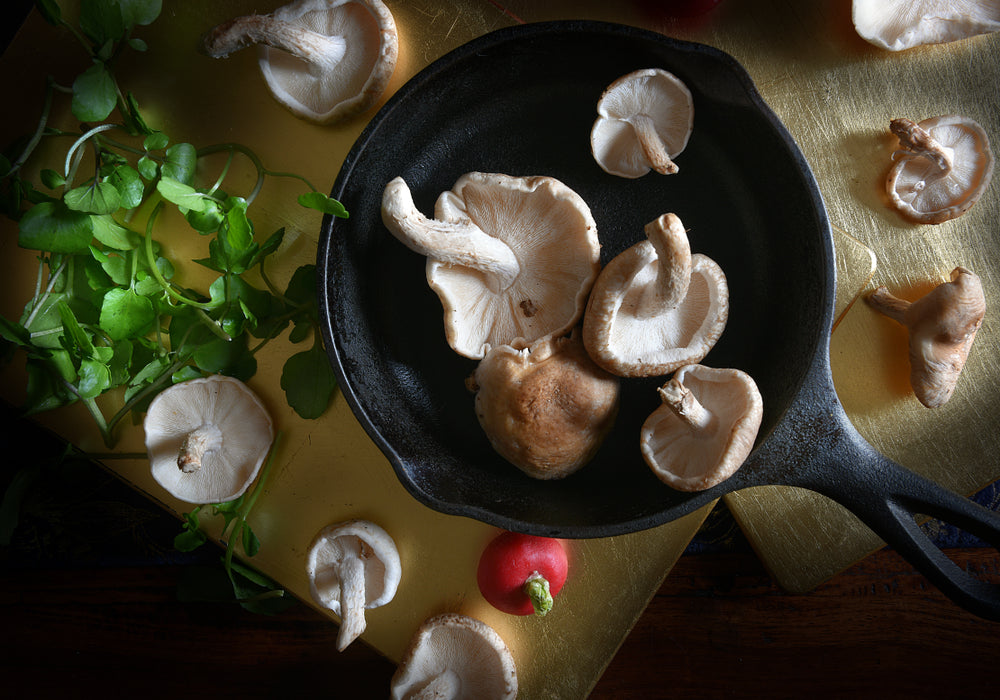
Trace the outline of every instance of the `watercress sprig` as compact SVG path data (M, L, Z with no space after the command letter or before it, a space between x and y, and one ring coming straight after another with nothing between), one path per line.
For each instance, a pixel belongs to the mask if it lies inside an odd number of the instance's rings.
M38 269L34 291L19 318L0 318L0 337L8 350L18 348L25 353L27 374L25 413L31 414L78 402L86 406L108 446L115 445L117 425L130 414L136 421L155 394L170 383L218 372L246 380L257 371L256 353L288 328L292 344L314 338L310 347L287 357L280 380L290 407L305 418L315 418L325 410L337 386L319 337L314 296L316 267L306 264L295 271L284 290L274 285L265 268L268 260L282 246L284 228L262 237L250 218L250 207L268 178L293 178L305 187L297 204L332 216L347 217L346 208L297 174L267 169L253 150L237 142L200 147L174 139L146 123L135 97L120 87L113 68L127 50L143 51L146 44L132 35L134 28L152 23L161 13L161 0L81 0L78 24L67 22L54 0L37 0L38 9L51 24L68 29L87 52L88 66L68 88L48 79L38 127L0 157L0 211L18 222L18 245L37 252ZM174 281L175 263L166 257L156 238L169 208L183 216L195 236L207 237L207 256L195 262L217 274L206 290L188 289ZM36 183L22 174L41 143L60 138L69 144L60 168L42 169ZM228 192L224 185L236 158L246 159L258 175L249 193ZM66 132L49 124L54 101L68 95L81 130ZM198 182L199 164L210 158L225 159L220 172L210 182ZM109 410L106 396L114 389L123 398Z

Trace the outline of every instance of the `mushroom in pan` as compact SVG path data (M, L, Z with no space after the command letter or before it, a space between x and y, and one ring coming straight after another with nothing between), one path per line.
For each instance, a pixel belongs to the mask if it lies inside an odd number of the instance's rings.
M668 212L645 226L647 239L634 245L611 260L601 272L592 290L583 322L583 340L588 352L598 365L615 374L630 377L666 375L682 366L701 361L721 336L728 319L729 299L727 282L722 270L712 259L700 254L691 254L687 235L680 218Z
M896 161L887 178L886 187L893 205L907 218L919 223L936 224L961 216L978 200L990 182L994 166L994 161L988 138L982 127L972 119L956 115L943 115L916 123L904 118L891 120L890 129L899 139L901 149L894 154Z
M376 524L365 520L352 520L327 526L316 535L309 549L307 567L311 595L316 602L340 616L341 623L336 646L341 652L366 629L365 610L383 606L394 597L401 577L401 563L395 543L385 530Z
M940 407L948 401L953 393L977 332L985 316L985 299L980 278L974 273L962 267L956 267L951 274L951 281L940 284L929 293L912 303L894 296L882 285L866 298L874 309L906 326L909 332L910 382L916 396L923 405L929 408Z
M893 51L899 51L922 45L946 43L1000 30L1000 7L995 0L964 0L957 2L950 0L854 0L852 10L853 23L859 35L871 44Z
M330 124L359 114L370 108L383 93L394 71L398 54L398 37L392 14L380 0L297 0L264 15L252 14L235 18L212 29L202 38L201 51L212 57L225 57L238 50L259 44L259 66L265 81L275 98L297 116L319 124Z
M256 477L273 441L274 435L272 420L258 397L241 381L221 374L178 383L160 392L149 405L144 421L145 442L153 478L173 496L184 502L199 504L228 502L241 496Z
M686 85L672 73L657 68L634 71L617 79L606 88L599 100L597 107L598 116L591 130L591 148L593 156L600 167L610 174L626 178L638 178L653 170L662 174L673 174L679 170L674 160L685 148L693 128L693 99Z
M702 365L689 365L682 368L658 390L662 403L646 420L641 428L640 447L644 458L657 477L670 486L680 491L698 491L708 489L728 479L740 468L753 448L762 418L763 408L761 396L753 378L738 369L712 368Z
M476 391L475 408L477 416L494 449L506 459L531 477L544 480L563 478L583 467L595 454L614 423L619 408L619 379L596 365L588 355L578 335L556 338L546 337L527 347L521 344L498 346L489 350L474 372L469 386Z
M480 620L458 613L445 613L428 618L417 630L391 680L391 700L437 699L442 700L512 700L517 696L518 684L516 669L512 655L506 644L495 630Z
M418 211L406 182L398 176L385 187L382 202L382 218L389 231L409 248L427 257L426 277L443 304L447 343L460 355L481 360L487 347L511 343L520 338L529 343L549 335L568 333L582 315L591 286L600 268L600 246L595 222L585 201L566 185L551 177L520 177L472 172L461 176L452 189L439 195L433 220Z

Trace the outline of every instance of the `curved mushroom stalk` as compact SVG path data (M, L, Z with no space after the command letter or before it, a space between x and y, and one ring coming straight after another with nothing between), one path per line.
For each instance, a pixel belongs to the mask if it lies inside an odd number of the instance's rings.
M520 273L520 265L511 247L498 238L488 234L466 217L448 221L427 218L417 209L408 186L400 176L388 183L384 191L381 207L383 222L396 238L412 250L437 262L448 265L459 265L481 272L487 281L490 291L498 294L508 289Z
M614 423L619 407L619 379L599 367L590 359L578 336L545 338L528 347L505 345L490 349L475 371L471 382L476 392L475 405L477 417L493 448L506 459L531 477L546 480L563 478L583 467L596 453Z
M159 393L150 404L144 420L145 441L153 478L173 496L184 502L199 504L228 502L241 496L256 477L271 447L274 436L273 422L259 398L241 381L220 374L176 384Z
M874 309L906 326L909 332L909 356L911 367L910 382L916 396L925 407L934 408L944 405L952 396L978 330L985 316L985 298L979 276L962 267L956 267L951 274L951 281L940 285L920 299L912 303L894 296L884 287L879 287L868 296L868 301Z
M973 120L955 115L945 115L916 123L904 118L891 120L890 129L899 139L901 149L894 154L896 162L887 176L886 188L893 205L907 218L918 223L938 224L960 216L976 203L990 182L994 165L988 137L982 127Z
M413 700L417 698L434 698L442 700L465 698L489 698L495 700L512 700L517 696L518 686L517 672L511 652L504 641L494 629L481 621L461 614L445 613L427 619L416 631L391 680L391 700Z
M653 170L661 174L673 174L679 171L674 160L686 147L693 126L693 99L686 85L673 74L661 69L641 69L620 77L608 86L600 97L597 107L598 116L591 130L591 151L598 165L609 174L627 178L638 178Z
M588 352L597 364L612 373L628 377L665 375L684 365L701 361L721 336L728 319L728 286L722 269L706 255L691 254L687 234L681 221L676 215L667 213L646 225L645 231L647 238L618 255L602 270L592 290L583 322L583 341Z
M309 549L307 568L311 595L315 601L342 617L336 648L342 651L366 629L365 610L382 606L394 597L401 575L401 564L394 541L381 527L368 521L353 520L328 526L318 533Z
M439 194L433 220L416 210L408 185L398 177L389 182L383 193L382 218L389 231L408 247L427 257L426 272L428 283L442 302L446 339L453 350L470 359L482 359L487 348L512 343L521 338L529 344L544 337L564 335L574 327L582 315L591 286L600 268L600 248L596 224L585 201L566 185L551 177L512 177L507 175L472 172L461 176L451 190Z
M640 436L640 448L645 460L657 477L670 486L680 491L700 491L722 483L738 470L753 448L763 415L763 402L757 386L750 376L736 369L711 368L701 365L689 365L680 369L659 391L662 403L644 422Z
M394 71L398 55L398 38L393 15L380 0L296 0L265 15L255 14L237 17L213 28L202 37L201 50L208 56L221 58L253 45L259 46L259 67L266 83L276 100L299 117L321 124L329 124L359 114L373 105L385 90Z

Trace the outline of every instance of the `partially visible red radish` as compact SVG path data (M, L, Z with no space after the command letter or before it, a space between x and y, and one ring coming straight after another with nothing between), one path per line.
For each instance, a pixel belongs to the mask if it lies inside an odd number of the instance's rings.
M566 550L560 540L511 532L504 532L491 541L484 550L478 566L477 579L481 593L490 604L504 612L517 615L545 615L553 606L553 597L563 588L568 572L568 560Z

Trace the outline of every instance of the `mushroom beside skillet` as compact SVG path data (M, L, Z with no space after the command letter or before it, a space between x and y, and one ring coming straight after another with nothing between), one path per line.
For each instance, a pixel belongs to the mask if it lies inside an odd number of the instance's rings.
M401 577L401 563L394 540L377 524L362 520L351 520L325 527L315 537L308 552L307 573L310 584L310 593L315 601L341 617L341 624L337 641L337 650L342 651L367 628L364 610L383 606L394 597Z
M476 392L475 407L477 416L494 449L507 460L533 478L545 480L562 478L578 470L590 461L613 426L619 408L619 379L596 365L588 355L578 335L556 338L546 337L527 347L519 343L491 348L476 368L470 383Z
M719 266L707 256L691 253L687 234L680 219L669 212L646 224L646 238L612 259L601 272L591 292L583 323L583 340L588 352L598 365L620 376L633 377L666 375L682 366L702 361L721 335L728 319L729 297L725 275Z
M195 504L218 503L234 500L243 494L256 477L274 439L273 422L259 399L242 381L221 374L178 383L160 392L149 405L144 421L145 441L153 478L172 495L182 501Z
M740 468L753 448L763 415L763 403L758 388L750 375L736 369L712 368L701 365L689 365L682 368L658 390L662 403L647 419L641 428L640 447L644 458L657 477L670 486L680 491L698 491L710 488L726 480Z
M565 334L578 322L600 267L600 248L596 224L585 201L564 183L550 177L522 177L474 172L461 176L451 190L438 196L433 220L423 215L414 204L408 184L399 176L387 184L382 199L382 219L389 231L409 248L427 257L426 277L443 305L447 342L457 353L472 359L481 359L487 347L508 344L520 339L529 344L545 336Z
M943 406L952 396L978 330L983 322L986 306L981 281L976 274L962 267L956 267L951 274L951 281L939 285L926 295L912 303L894 296L882 285L866 298L874 309L906 326L909 332L910 383L918 400L929 409Z
M517 696L518 686L517 674L513 657L505 642L494 629L480 620L458 613L445 613L428 618L417 630L391 680L391 700L512 700Z
M860 36L870 43L888 50L899 51L922 45L946 43L982 34L1000 31L1000 5L994 0L907 0L852 0L852 19L856 30Z
M907 218L917 223L938 224L960 216L975 204L989 184L995 164L987 135L981 126L971 119L957 115L943 115L916 123L904 118L891 120L890 129L899 139L901 149L894 154L896 161L886 180L887 192L894 206Z
M383 93L394 71L398 54L398 37L392 14L380 0L297 0L264 15L255 14L237 17L210 30L202 39L201 50L209 56L219 58L253 45L259 45L259 67L267 85L276 99L296 115L312 122L327 124L346 119L370 108Z
M693 99L686 85L672 73L658 68L635 70L615 80L603 92L597 106L598 116L591 130L591 151L598 165L609 174L627 178L638 178L653 170L662 174L673 174L679 170L674 160L685 148L693 128Z

